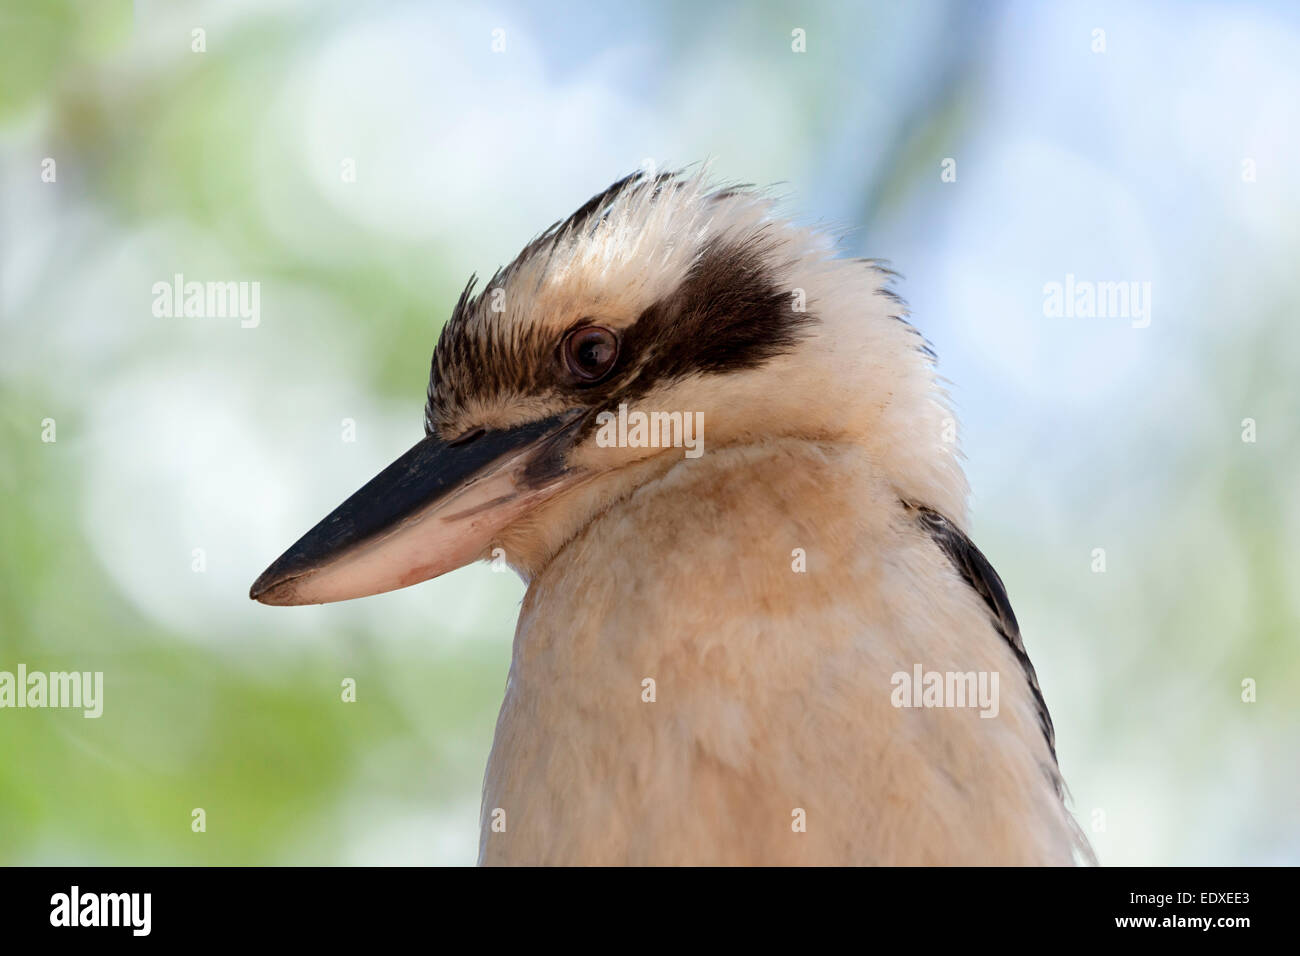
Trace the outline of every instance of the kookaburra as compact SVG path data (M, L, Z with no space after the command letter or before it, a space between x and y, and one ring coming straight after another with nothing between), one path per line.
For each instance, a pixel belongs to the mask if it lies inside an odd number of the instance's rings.
M828 236L783 219L761 190L710 186L702 173L627 176L534 239L476 295L472 279L444 327L433 355L422 439L294 544L253 585L250 596L271 606L333 602L403 588L495 554L527 582L483 793L479 862L533 864L1067 864L1088 857L1086 842L1063 802L1051 720L1001 580L965 532L968 492L931 349L906 318L888 271L872 260L840 258Z

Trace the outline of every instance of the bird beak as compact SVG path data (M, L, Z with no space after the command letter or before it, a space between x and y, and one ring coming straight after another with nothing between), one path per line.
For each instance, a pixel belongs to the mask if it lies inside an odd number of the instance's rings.
M441 575L487 555L494 536L531 508L575 479L564 465L564 456L582 420L581 412L571 412L512 428L486 431L469 440L446 441L426 436L327 516L277 559L253 584L249 597L269 605L297 605L334 602L395 590Z

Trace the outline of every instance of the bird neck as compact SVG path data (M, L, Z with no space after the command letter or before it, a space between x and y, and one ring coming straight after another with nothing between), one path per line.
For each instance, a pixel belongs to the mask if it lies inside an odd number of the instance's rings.
M1041 862L1056 852L1059 805L1035 762L1043 745L1026 691L1003 687L1002 743L988 746L986 722L967 714L945 716L947 736L891 705L891 674L914 666L1015 672L983 615L963 595L925 595L908 575L940 572L942 556L923 551L921 536L902 527L897 491L859 446L784 440L722 449L675 465L606 508L532 579L521 610L508 687L485 780L482 858L487 862L971 862L1003 821L972 820L971 813L1002 800L1029 834L1004 843L1003 861ZM968 611L984 622L989 639L968 655L936 633L943 616ZM920 793L967 801L950 826L919 827L907 816L934 812ZM1032 806L1014 793L987 797L988 778L1032 787ZM497 809L504 815L504 832L490 829ZM798 832L800 812L812 822Z

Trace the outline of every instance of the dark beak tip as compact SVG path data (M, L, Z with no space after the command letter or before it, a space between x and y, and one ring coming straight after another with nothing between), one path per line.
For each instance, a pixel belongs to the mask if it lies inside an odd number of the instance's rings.
M287 576L273 564L257 578L250 588L249 593L250 599L269 606L281 606L292 603L293 590L292 583L294 576Z

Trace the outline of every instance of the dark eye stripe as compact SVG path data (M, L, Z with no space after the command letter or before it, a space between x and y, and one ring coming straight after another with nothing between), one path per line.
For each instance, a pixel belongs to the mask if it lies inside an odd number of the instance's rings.
M634 324L624 331L622 348L627 356L645 356L645 366L632 384L637 394L645 392L660 382L695 373L722 373L761 366L775 356L786 352L805 336L817 317L809 312L794 312L792 294L777 285L766 265L763 247L755 242L715 247L703 254L676 291L643 311Z

